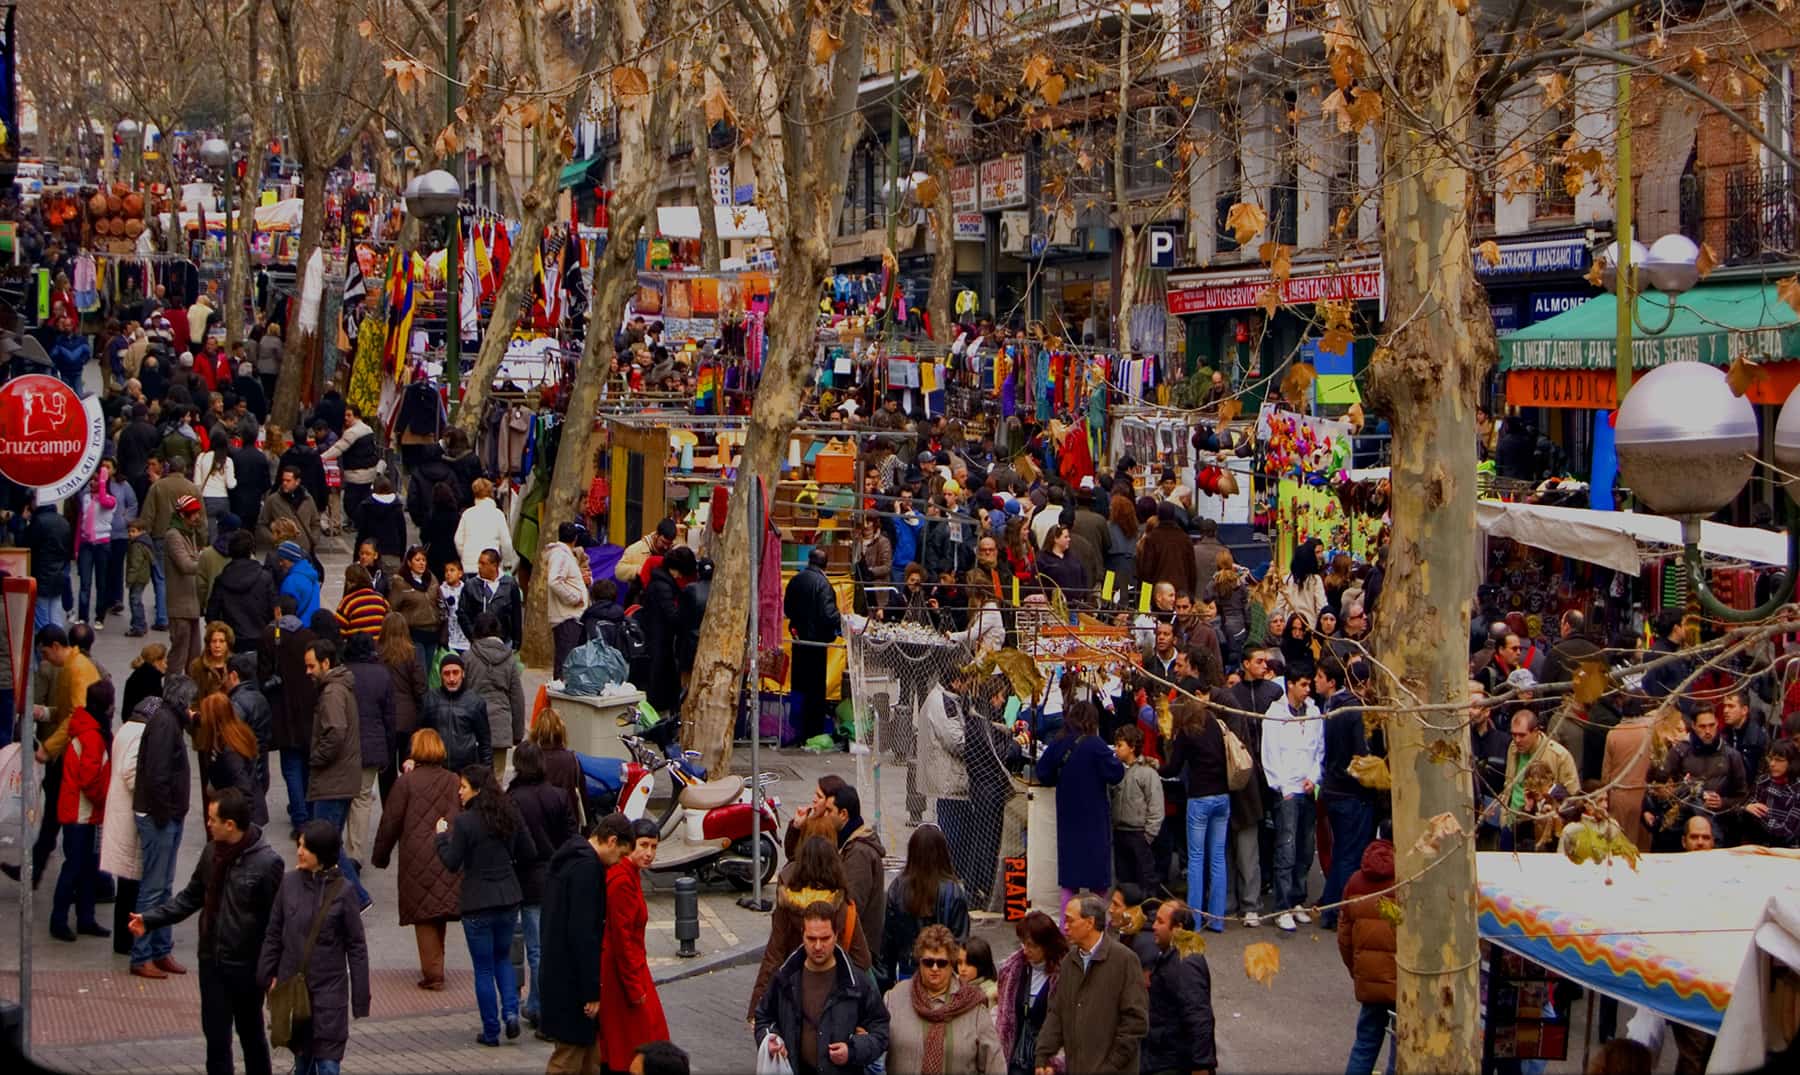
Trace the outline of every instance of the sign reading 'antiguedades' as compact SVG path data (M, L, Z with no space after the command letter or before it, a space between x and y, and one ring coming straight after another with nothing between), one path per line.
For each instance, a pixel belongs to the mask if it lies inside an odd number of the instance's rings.
M17 377L0 385L0 473L20 485L36 489L38 504L54 503L76 492L93 474L104 448L105 422L97 396L83 399L57 378L36 374Z

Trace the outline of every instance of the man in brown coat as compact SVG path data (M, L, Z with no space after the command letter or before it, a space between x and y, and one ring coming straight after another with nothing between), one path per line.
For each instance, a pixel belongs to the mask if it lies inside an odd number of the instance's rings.
M341 663L336 642L321 638L313 640L305 656L306 671L318 687L308 765L307 793L312 819L330 821L341 834L347 823L350 802L361 789L360 727L350 668ZM339 846L339 867L355 890L361 907L365 912L372 901L360 880L359 867Z
M1393 886L1395 870L1391 828L1384 822L1376 838L1364 850L1361 869L1347 881L1343 896L1348 903L1339 910L1338 943L1340 954L1353 979L1355 998L1361 1006L1347 1071L1373 1071L1395 1006L1397 973L1396 960L1397 939L1394 925L1380 914L1380 895ZM1390 1047L1388 1071L1392 1072L1394 1052Z
M1037 1075L1053 1075L1052 1060L1059 1051L1064 1054L1066 1071L1095 1075L1135 1075L1140 1069L1140 1045L1148 1029L1148 994L1142 965L1133 951L1105 933L1109 908L1101 898L1087 893L1070 901L1065 911L1066 930L1071 943L1046 1010L1045 1019L1036 1044L1035 1059Z
M1650 851L1651 835L1642 818L1651 754L1648 741L1655 718L1654 713L1626 719L1607 732L1600 777L1603 786L1607 787L1607 812L1641 851Z
M1137 555L1137 577L1140 585L1153 585L1160 582L1170 582L1178 595L1194 596L1196 589L1196 566L1192 544L1177 520L1175 504L1165 501L1158 505L1155 525L1144 538Z

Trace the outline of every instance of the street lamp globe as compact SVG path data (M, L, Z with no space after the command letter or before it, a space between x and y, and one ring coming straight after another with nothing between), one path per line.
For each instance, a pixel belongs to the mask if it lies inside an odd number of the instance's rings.
M1620 245L1615 241L1607 246L1601 256L1601 284L1608 292L1617 293L1617 269L1620 259ZM1635 274L1643 267L1649 255L1649 250L1641 243L1633 240L1629 247L1630 271Z
M1663 235L1652 244L1641 266L1651 288L1669 295L1679 295L1694 287L1699 281L1698 261L1700 249L1691 239L1678 233Z
M138 122L129 118L119 120L115 127L115 133L123 140L128 142L133 140L141 133L142 127Z
M1773 453L1776 466L1790 474L1800 474L1800 390L1789 395L1778 416L1773 437ZM1784 479L1783 484L1791 500L1800 506L1800 480Z
M387 128L384 132L383 136L386 144L390 149L396 149L400 147L402 143L403 137L400 131L392 128Z
M463 193L460 183L447 171L435 170L415 177L408 185L403 195L410 214L423 219L433 219L449 216L457 212Z
M1675 362L1656 368L1637 381L1619 409L1614 433L1621 478L1651 510L1667 516L1702 518L1722 509L1736 497L1751 475L1760 438L1751 401L1733 394L1721 368L1697 362Z
M204 140L199 149L201 158L210 168L223 169L231 163L231 153L229 144L223 139L215 137Z

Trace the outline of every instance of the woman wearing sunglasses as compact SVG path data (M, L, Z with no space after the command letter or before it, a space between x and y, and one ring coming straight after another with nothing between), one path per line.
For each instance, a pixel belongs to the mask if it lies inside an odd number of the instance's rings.
M955 937L946 926L933 924L921 930L913 947L916 975L893 986L885 996L890 1019L887 1064L888 1071L940 1075L951 1072L979 1075L1004 1075L1006 1064L983 991L975 984L964 981L956 971L959 950Z

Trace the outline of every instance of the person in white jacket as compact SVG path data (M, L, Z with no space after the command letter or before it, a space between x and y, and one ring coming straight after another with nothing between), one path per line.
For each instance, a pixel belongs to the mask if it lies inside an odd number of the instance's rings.
M141 700L113 735L110 776L101 830L100 869L114 877L116 888L113 936L116 950L123 944L123 953L129 954L131 938L125 921L135 908L138 884L142 876L141 851L133 806L140 747L147 717L161 702L160 696Z
M1314 852L1314 805L1312 794L1321 777L1324 752L1324 729L1320 712L1310 698L1310 684L1305 676L1294 675L1287 678L1285 697L1272 703L1263 718L1261 757L1268 785L1278 795L1273 880L1276 907L1282 909L1277 925L1285 931L1294 931L1297 923L1309 923L1312 917L1303 908L1306 899L1307 879Z
M561 679L566 658L583 640L583 629L580 617L588 607L587 577L581 569L584 554L576 550L575 543L579 539L580 528L572 522L563 522L558 526L557 541L546 545L543 564L547 581L547 618L552 630L554 650L554 678Z
M493 549L498 551L502 568L510 573L516 565L516 557L506 516L493 501L493 485L487 478L476 478L472 484L474 503L461 514L453 540L463 564L478 563L482 550Z

